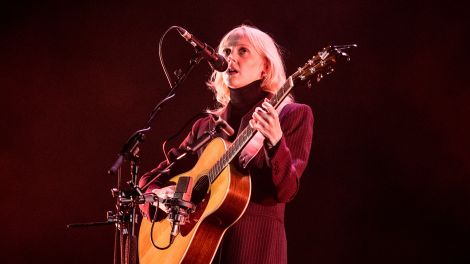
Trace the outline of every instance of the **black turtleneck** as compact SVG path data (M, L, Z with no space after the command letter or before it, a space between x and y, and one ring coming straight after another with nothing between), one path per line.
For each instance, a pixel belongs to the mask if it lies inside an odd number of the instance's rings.
M241 120L243 116L247 113L259 102L269 94L268 92L262 90L260 85L261 85L262 80L257 80L243 87L237 88L229 88L230 92L230 101L228 107L228 112L227 121L235 130L235 134L227 139L232 142L235 139L238 132Z

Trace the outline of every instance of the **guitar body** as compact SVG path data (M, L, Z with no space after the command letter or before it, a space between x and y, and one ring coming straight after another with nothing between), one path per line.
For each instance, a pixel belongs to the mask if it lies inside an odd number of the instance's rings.
M246 209L251 193L251 181L249 175L244 175L238 172L231 165L226 167L209 187L203 201L196 205L196 211L189 216L189 222L180 226L180 232L170 247L164 250L157 249L152 244L150 236L152 223L146 217L142 221L139 234L139 259L141 264L156 263L160 264L181 263L210 263L214 257L218 247L226 230L240 218ZM228 143L219 137L209 143L196 164L190 171L174 177L170 181L177 182L179 177L186 176L192 177L194 183L207 174L209 170L226 151ZM153 241L159 247L166 247L170 242L171 222L166 218L155 221L153 232Z

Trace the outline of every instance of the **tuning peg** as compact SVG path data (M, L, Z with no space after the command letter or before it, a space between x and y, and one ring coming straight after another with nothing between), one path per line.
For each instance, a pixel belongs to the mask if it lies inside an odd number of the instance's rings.
M319 82L320 82L323 77L324 77L323 74L321 74L321 73L317 75L316 81Z
M307 86L310 90L312 88L312 84L310 79L307 83Z

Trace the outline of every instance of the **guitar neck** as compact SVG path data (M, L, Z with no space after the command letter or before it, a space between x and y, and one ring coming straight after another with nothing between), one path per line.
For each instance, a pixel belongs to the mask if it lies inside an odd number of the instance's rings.
M316 78L317 83L326 75L331 74L334 70L333 66L336 62L336 56L346 57L349 61L349 55L343 51L358 45L354 44L352 45L328 46L310 59L308 61L304 66L299 68L295 73L291 75L283 85L273 96L268 102L277 109L293 88L294 86L294 82L310 80L312 78ZM255 134L256 130L248 126L239 134L239 135L229 148L209 171L208 176L211 184L215 180L222 171L235 157L245 146Z
M209 179L211 184L215 180L222 171L235 157L246 145L255 134L256 130L248 125L239 135L227 150L211 169L208 174ZM277 109L282 102L288 95L294 86L293 77L295 75L290 76L284 84L273 96L269 101L272 106Z

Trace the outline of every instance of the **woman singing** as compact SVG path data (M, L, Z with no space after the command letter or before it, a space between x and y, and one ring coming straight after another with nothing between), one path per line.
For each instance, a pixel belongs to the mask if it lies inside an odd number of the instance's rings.
M262 149L246 164L246 160L239 158L232 161L236 167L241 168L247 166L247 170L251 176L252 194L246 210L239 220L227 230L218 249L218 253L214 256L213 263L287 263L287 244L284 223L284 215L286 203L293 199L299 188L300 178L306 167L311 147L313 128L313 115L309 106L292 102L292 97L287 97L281 109L277 111L267 100L283 85L286 80L284 67L278 46L268 34L254 27L243 25L233 29L223 37L218 47L218 52L224 56L228 62L228 68L224 73L214 71L208 83L221 107L213 112L224 118L235 131L235 135L224 138L232 142L246 126L250 126L260 132L265 137ZM191 144L213 126L213 119L209 116L196 121L191 131L182 144L183 147ZM166 165L166 161L140 179L139 185L143 186L154 172ZM157 185L153 185L145 192L161 193L161 188ZM148 206L142 206L143 215L148 215Z

